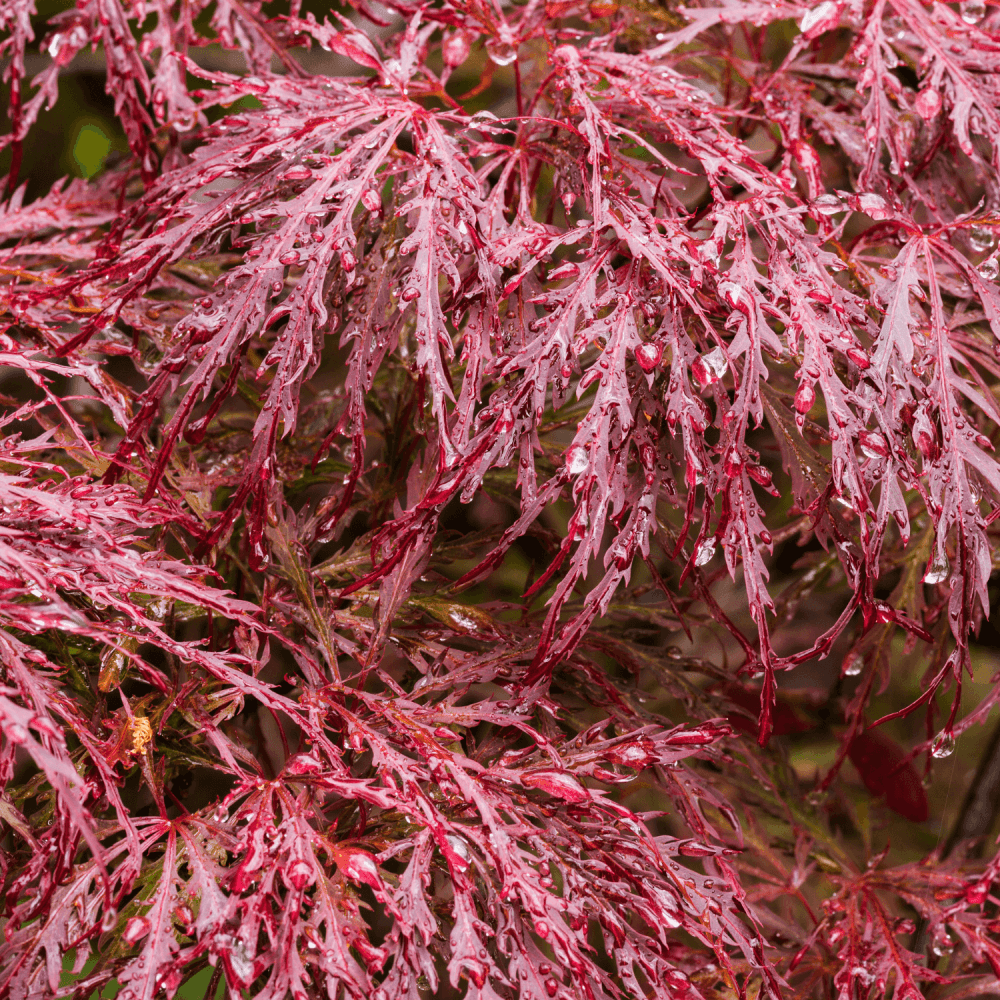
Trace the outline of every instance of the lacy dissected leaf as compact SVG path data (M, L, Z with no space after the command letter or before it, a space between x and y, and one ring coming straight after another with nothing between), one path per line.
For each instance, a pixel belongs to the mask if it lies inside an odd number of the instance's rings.
M1000 955L988 821L969 834L990 759L975 774L973 740L1000 697L984 678L1000 501L997 120L999 13L975 0L953 7L897 0L661 5L551 0L512 5L398 0L316 13L294 3L85 0L49 18L17 0L0 8L10 164L0 226L0 867L4 909L0 993L27 1000L91 995L115 982L129 999L223 990L250 997L749 1000L780 996L957 1000L995 991ZM107 97L129 143L91 180L62 180L45 194L29 171L84 57L104 60ZM955 834L944 828L970 782Z

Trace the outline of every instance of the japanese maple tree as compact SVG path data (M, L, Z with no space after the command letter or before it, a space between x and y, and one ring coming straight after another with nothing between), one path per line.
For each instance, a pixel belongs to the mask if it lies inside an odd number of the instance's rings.
M812 997L961 1000L1000 991L1000 871L986 822L960 824L925 788L959 736L986 723L1000 686L969 687L998 554L1000 395L1000 11L977 0L720 0L651 3L646 0L353 0L350 8L237 0L77 0L46 20L29 0L2 0L0 44L8 104L6 197L0 215L0 884L0 997L189 995L343 1000ZM28 197L21 165L78 52L98 51L129 151L99 173ZM887 831L913 828L919 850L893 855ZM831 748L819 767L802 766L818 733Z

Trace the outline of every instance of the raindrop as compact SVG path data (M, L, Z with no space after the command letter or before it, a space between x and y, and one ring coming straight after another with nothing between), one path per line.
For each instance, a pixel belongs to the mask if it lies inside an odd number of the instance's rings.
M3 731L8 741L13 744L22 744L27 740L28 734L24 727L16 723L12 723L5 727Z
M150 929L150 921L145 917L137 916L129 919L122 936L126 944L133 945L147 935Z
M863 668L864 662L864 657L858 652L852 649L845 657L842 666L842 671L845 676L856 676L860 674Z
M887 457L889 453L889 449L884 438L881 433L866 431L862 431L858 436L858 443L862 453L869 458L878 460Z
M1000 274L1000 261L997 254L994 254L987 258L980 263L977 269L979 275L988 281L995 281Z
M954 752L955 746L955 739L953 734L948 730L942 730L935 738L932 744L930 752L932 757L938 759L947 758Z
M705 565L711 561L714 556L716 546L712 540L704 540L698 547L694 560L694 564L699 567Z
M575 446L567 453L567 466L568 472L572 475L576 475L580 474L586 470L589 464L589 456L586 448L581 446Z
M845 353L849 360L853 362L860 369L865 370L869 368L871 363L869 358L865 352L859 348L855 347L849 347Z
M977 24L982 20L985 15L985 5L984 0L963 0L960 4L960 13L963 21L968 24L973 25Z
M794 405L795 409L799 415L803 416L808 413L815 403L815 390L812 384L805 382L800 385L795 394L794 401Z
M993 231L985 227L977 226L973 226L968 231L968 240L972 249L977 252L985 252L993 249L996 243L996 238Z
M951 568L949 559L937 550L932 561L925 574L923 579L926 584L933 585L945 582L949 577Z
M942 100L937 90L932 87L927 87L920 92L915 100L914 105L916 111L924 121L929 122L935 118L941 109L942 104Z
M652 343L645 343L635 348L635 358L644 372L649 373L653 372L659 363L662 356L662 350L659 345Z
M814 208L822 215L827 216L831 216L839 212L843 211L844 207L840 198L832 194L825 194L814 199L813 204Z
M699 384L703 388L720 380L725 374L728 369L728 363L721 347L717 347L710 352L695 359L691 367L692 373Z
M857 199L858 206L860 210L876 221L884 220L890 217L892 213L883 197L873 192L867 192L859 195Z
M499 39L492 39L487 42L486 47L487 52L491 60L498 66L507 66L514 62L517 58L517 49L510 41L506 41Z

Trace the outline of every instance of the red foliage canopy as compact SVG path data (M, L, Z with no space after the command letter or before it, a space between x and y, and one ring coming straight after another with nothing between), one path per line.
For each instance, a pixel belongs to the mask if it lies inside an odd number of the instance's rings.
M988 600L1000 490L998 461L1000 15L980 2L728 0L677 7L613 1L358 1L320 21L297 0L276 11L255 0L80 0L42 25L31 0L0 3L12 166L0 219L0 363L11 388L0 409L0 867L5 902L0 994L20 1000L89 993L115 979L125 1000L171 994L202 970L255 997L661 998L720 1000L736 995L939 996L958 976L995 993L997 862L887 865L870 848L850 781L839 770L849 756L870 792L915 823L929 810L915 759L941 757L1000 700L1000 686L960 718L961 683ZM76 54L96 45L130 152L92 182L72 181L27 201L17 165ZM927 657L921 692L882 723L927 705L928 733L905 750L868 723L870 698L920 655ZM784 742L833 725L841 750L808 801ZM844 665L822 701L777 702L777 675L836 652ZM953 709L938 723L936 695L952 688ZM26 53L44 68L28 80Z

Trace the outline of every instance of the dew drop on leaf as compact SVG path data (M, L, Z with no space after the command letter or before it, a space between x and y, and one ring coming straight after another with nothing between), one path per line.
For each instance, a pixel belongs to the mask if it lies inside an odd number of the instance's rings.
M588 468L589 460L587 449L581 446L574 446L568 451L566 464L568 472L572 475L577 475L582 473Z
M976 252L985 252L991 250L996 244L996 235L992 229L982 226L971 226L968 231L967 234L970 247Z
M950 561L936 549L933 559L925 573L923 578L923 582L930 585L946 582L950 575L951 571Z
M869 458L877 460L885 458L889 455L889 450L884 437L881 433L869 431L861 431L858 436L858 444L863 454Z
M858 676L862 671L864 664L864 658L862 654L855 650L851 650L844 658L842 665L842 672L844 676Z
M658 344L650 343L645 343L635 348L635 358L644 372L649 373L653 372L659 363L662 355L662 349Z
M851 347L845 351L846 356L861 370L865 370L869 368L871 364L870 358L861 348Z
M874 220L879 221L890 218L892 213L885 199L879 194L872 192L861 193L857 198L858 208Z
M993 254L981 262L977 268L979 275L988 281L995 281L1000 274L1000 258L997 254Z
M967 24L972 25L978 24L985 17L985 4L984 0L962 0L959 7L962 20Z
M122 936L126 944L133 945L147 935L150 929L150 922L145 916L136 916L129 919Z
M704 540L699 544L695 554L694 565L700 567L706 565L711 561L715 554L716 546L712 540Z
M497 65L502 67L512 64L517 58L517 48L510 42L495 38L491 38L486 44L486 50L491 60Z
M798 414L803 416L811 410L815 402L815 390L812 384L807 382L802 382L796 392L794 398L794 407Z
M3 734L10 743L18 745L23 744L28 738L28 732L24 727L17 723L11 723L3 727Z
M942 730L935 738L931 747L930 753L933 758L940 759L947 758L954 752L955 746L955 739L953 734L947 730Z
M711 351L696 358L692 363L691 370L700 387L704 388L720 380L725 374L728 369L728 363L724 353L720 347L716 347Z
M799 26L803 35L810 38L832 26L829 22L835 21L838 11L838 5L832 0L825 0L812 8L802 17Z
M844 206L842 200L837 196L833 194L823 194L814 199L812 203L815 208L821 215L828 216L834 215L844 210Z
M940 94L933 86L927 86L919 93L914 102L914 108L924 121L929 122L935 118L941 109L942 101Z
M455 68L463 64L469 56L471 49L471 44L469 34L461 29L448 35L442 44L441 50L442 58L446 66Z
M315 875L312 866L305 859L299 859L295 860L289 865L286 873L289 884L297 890L303 890L315 880Z

